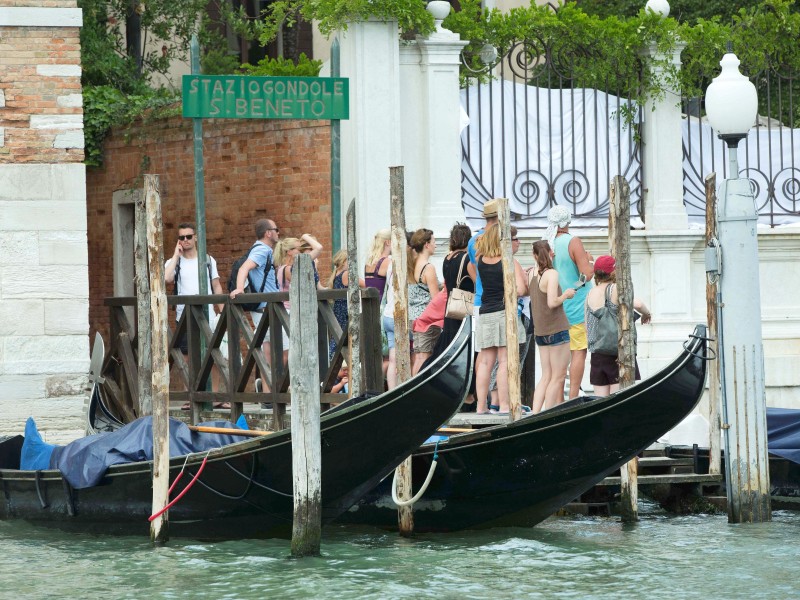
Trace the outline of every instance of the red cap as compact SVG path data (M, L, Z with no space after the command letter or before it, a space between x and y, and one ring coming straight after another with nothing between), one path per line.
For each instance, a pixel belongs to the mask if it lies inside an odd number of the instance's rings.
M616 264L615 260L612 256L608 255L603 255L594 260L594 270L604 272L602 273L610 274L614 272Z

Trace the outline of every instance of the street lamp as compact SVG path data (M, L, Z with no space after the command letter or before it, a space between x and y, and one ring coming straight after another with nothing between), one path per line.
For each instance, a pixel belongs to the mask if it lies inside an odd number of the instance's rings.
M736 161L738 144L746 135L755 122L758 106L757 93L754 85L739 72L740 61L735 54L727 52L720 62L723 71L712 82L706 90L705 105L708 119L711 126L727 144L729 149L729 160ZM738 163L732 163L731 178L738 178Z
M757 231L758 213L749 179L740 179L737 157L739 142L746 137L756 118L758 105L755 86L737 70L741 61L730 51L721 60L722 73L707 88L705 106L710 124L728 147L730 171L720 190L721 201L717 215L718 239L715 245L720 252L707 254L706 271L719 275L718 321L723 423L729 522L763 522L771 519L767 441L763 342L762 338Z

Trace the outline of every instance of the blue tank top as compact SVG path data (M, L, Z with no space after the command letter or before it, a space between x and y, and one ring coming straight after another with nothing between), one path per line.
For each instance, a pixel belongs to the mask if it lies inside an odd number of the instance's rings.
M556 237L554 245L555 256L554 261L554 266L559 276L559 283L562 290L575 287L580 275L577 265L573 262L569 254L569 243L574 237L567 233ZM568 299L562 304L570 326L583 323L585 319L584 310L585 300L591 285L587 284L576 290L576 294L572 299Z

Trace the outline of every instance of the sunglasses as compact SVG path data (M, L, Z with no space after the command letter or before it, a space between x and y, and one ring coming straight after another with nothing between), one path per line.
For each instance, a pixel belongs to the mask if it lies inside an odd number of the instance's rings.
M515 237L512 237L511 240L512 242L516 242L519 241L519 238Z
M267 231L276 231L274 232L278 233L280 232L279 228L268 228Z
M194 235L195 234L189 234L185 235L179 235L178 238L180 241L191 240L193 239Z

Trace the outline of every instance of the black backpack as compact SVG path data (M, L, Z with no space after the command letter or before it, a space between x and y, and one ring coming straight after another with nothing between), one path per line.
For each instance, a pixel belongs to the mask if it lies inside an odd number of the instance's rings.
M231 269L231 273L228 282L228 292L233 291L236 287L238 276L238 272L253 250L259 244L254 244L250 249L233 263ZM269 254L265 265L264 276L258 293L262 293L264 289L267 276L272 268L272 254ZM260 303L245 303L239 305L243 310L254 311L258 309ZM250 274L249 271L244 289L244 293L252 293L251 286Z

